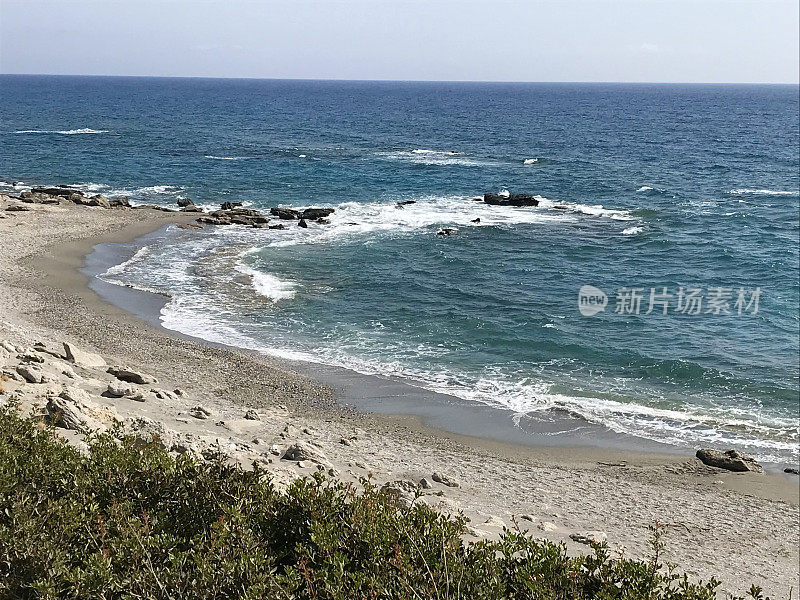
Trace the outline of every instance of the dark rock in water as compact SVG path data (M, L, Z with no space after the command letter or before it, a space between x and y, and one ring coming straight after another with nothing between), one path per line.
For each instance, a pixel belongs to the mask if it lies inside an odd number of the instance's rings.
M251 225L255 224L254 218L250 216L246 215L234 215L230 217L230 222L233 224L247 225Z
M330 220L325 218L319 218L315 221L319 224L324 224L322 225L330 224Z
M283 230L287 228L282 224L276 224L275 225L271 225L270 224L269 229L279 230Z
M134 206L131 208L138 209L146 209L155 210L163 212L177 212L172 209L158 205L152 204L141 205Z
M401 208L404 206L417 203L413 200L408 200L406 201L400 201L396 203L396 207Z
M301 218L299 221L298 226L302 228L307 228L308 226L306 220Z
M488 193L484 195L484 202L491 205L504 206L515 206L519 207L526 206L538 206L539 202L535 197L529 194L514 194L504 195L492 193Z
M177 201L177 205L182 208L188 207L191 206L195 206L194 202L191 199L187 198L179 198Z
M297 210L276 207L270 208L270 214L284 220L296 220L300 218L300 214Z
M476 197L471 199L473 200L471 201L478 202L482 202L484 201L484 197Z
M261 213L258 211L253 209L237 208L232 209L213 211L210 216L229 218L235 216L261 217Z
M242 202L223 202L221 205L221 209L224 210L231 210L237 207L241 207L242 206Z
M220 217L208 216L198 217L197 222L200 223L215 225L227 225L231 224L231 220L226 218Z
M63 187L35 187L31 189L31 193L39 193L54 196L58 196L68 198L72 194L79 194L83 197L83 193L77 190L65 186Z
M785 474L786 473L793 474L797 475L800 474L800 470L797 468L792 467L788 467L784 469Z
M568 210L568 207L566 206L560 205L559 205L552 206L552 209L555 210Z
M332 208L309 208L304 210L300 216L304 219L313 220L326 217L336 211Z
M264 229L269 228L269 227L268 223L264 222L254 222L252 225L253 228Z
M720 451L711 449L699 449L695 456L705 464L714 467L737 472L745 472L749 471L761 473L763 469L760 464L751 457L743 454L735 450Z
M442 236L450 236L455 234L458 232L458 228L443 228L437 232L437 235Z
M470 221L473 223L480 223L481 219L480 218L476 218Z
M203 229L202 226L195 224L180 224L176 226L180 229L191 230L199 230Z

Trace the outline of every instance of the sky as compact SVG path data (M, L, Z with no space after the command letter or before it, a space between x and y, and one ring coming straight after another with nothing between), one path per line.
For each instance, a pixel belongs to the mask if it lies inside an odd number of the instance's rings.
M0 0L0 73L399 80L677 82L734 83L797 83L800 70L800 3L796 0L343 0Z

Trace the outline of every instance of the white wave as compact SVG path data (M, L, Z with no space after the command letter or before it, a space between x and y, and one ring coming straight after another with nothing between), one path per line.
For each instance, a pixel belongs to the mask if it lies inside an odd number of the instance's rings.
M450 156L462 154L460 152L452 151L443 151L427 149L415 149L411 151L414 154L442 155Z
M623 230L622 233L624 235L636 235L642 232L643 231L643 227L639 226L632 226L634 227L629 227Z
M644 185L639 188L635 191L638 193L650 191L654 189L653 187L645 185Z
M308 156L305 154L301 154L297 157L301 158L305 158Z
M112 266L106 270L103 274L98 277L102 278L113 276L120 275L130 266L141 261L149 255L150 251L150 246L144 246L136 251L133 256L127 260L117 265Z
M248 157L243 157L235 156L231 157L227 156L205 155L204 158L208 159L217 160L236 161L240 160L244 160Z
M523 164L526 165L534 164L538 163L539 159L537 158L531 158L527 159L524 159Z
M297 284L295 282L282 280L273 275L256 270L244 264L240 263L236 265L236 270L250 277L253 289L260 295L275 301L290 299L296 295L296 289Z
M448 166L452 165L471 166L485 166L491 164L495 164L491 161L478 159L465 156L461 152L451 151L444 151L425 149L416 149L409 151L402 151L378 153L378 155L390 160L406 161L410 163L437 166Z
M786 191L767 189L736 188L738 189L729 190L731 195L753 195L776 196L796 196L800 195L800 191Z
M564 202L554 203L546 198L536 197L539 198L539 207L551 209L554 211L569 212L581 214L594 217L599 217L608 218L621 221L633 221L638 219L631 211L622 209L610 209L600 205L587 205L578 203Z
M97 134L108 133L110 130L98 130L87 128L80 128L82 129L64 130L23 130L15 131L16 134L56 134L67 135L90 134Z

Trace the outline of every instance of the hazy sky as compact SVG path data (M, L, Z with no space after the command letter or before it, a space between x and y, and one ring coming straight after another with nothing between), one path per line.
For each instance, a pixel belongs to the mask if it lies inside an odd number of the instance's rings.
M435 80L731 82L797 82L800 69L798 39L800 23L798 0L572 0L550 1L528 0L327 0L193 0L0 0L0 73L94 74L239 77Z

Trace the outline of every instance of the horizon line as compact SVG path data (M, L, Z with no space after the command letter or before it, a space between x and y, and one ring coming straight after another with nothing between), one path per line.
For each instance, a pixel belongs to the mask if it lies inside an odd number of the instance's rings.
M41 77L85 77L130 78L178 79L248 80L259 81L305 81L309 82L400 83L454 83L513 84L607 84L616 85L629 84L652 85L769 85L800 86L800 82L783 82L723 81L710 81L706 82L688 81L659 81L579 80L494 80L462 79L444 80L426 79L361 79L310 77L277 77L231 76L177 75L85 74L33 73L8 73L0 72L0 76Z

